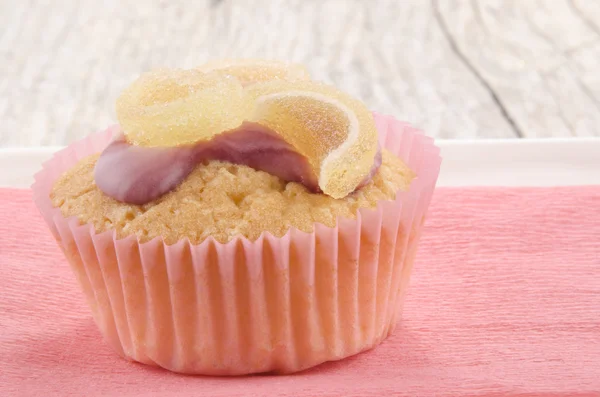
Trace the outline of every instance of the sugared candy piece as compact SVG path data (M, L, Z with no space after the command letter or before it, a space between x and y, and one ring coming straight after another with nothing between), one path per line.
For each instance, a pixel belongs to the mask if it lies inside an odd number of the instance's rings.
M318 180L318 185L323 192L335 198L342 198L355 190L371 172L378 152L378 135L372 114L362 102L328 85L312 82L298 82L273 81L264 83L257 83L245 88L255 105L250 120L275 132L294 147L298 152L307 158Z
M123 91L116 104L117 116L128 142L138 146L159 147L169 147L193 144L198 141L211 139L216 134L238 127L247 117L251 106L240 83L234 78L215 73L204 73L197 70L167 70L163 69L144 74Z
M242 85L246 86L254 83L275 80L300 81L307 81L311 79L308 72L302 65L293 63L273 60L245 59L231 59L208 62L197 69L204 72L217 72L236 77Z

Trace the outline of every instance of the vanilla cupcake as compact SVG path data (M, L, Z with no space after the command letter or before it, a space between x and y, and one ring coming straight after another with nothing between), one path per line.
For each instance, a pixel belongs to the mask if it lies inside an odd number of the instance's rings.
M245 89L234 76L256 73L252 72L161 71L143 77L126 90L119 101L119 125L91 136L56 154L37 175L33 190L36 203L79 280L97 324L109 344L125 358L182 373L232 375L266 372L290 373L361 352L379 344L396 326L422 227L440 167L439 151L429 139L405 124L367 111L363 104L334 88L311 82L291 81L245 82Z

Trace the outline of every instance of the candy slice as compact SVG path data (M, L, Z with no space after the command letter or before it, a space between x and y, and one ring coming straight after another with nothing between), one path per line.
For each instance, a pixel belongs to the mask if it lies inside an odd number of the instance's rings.
M306 158L318 179L318 185L323 192L335 198L342 198L355 190L371 174L378 152L378 139L375 123L371 112L362 102L330 86L313 82L298 82L273 81L246 86L246 91L255 104L250 120L276 133L293 146L295 150Z
M165 147L188 145L203 140L209 140L215 135L239 126L247 116L252 107L241 85L237 79L217 73L206 73L196 70L169 70L163 69L144 74L122 92L116 103L117 117L128 142L138 146Z
M299 64L273 60L241 59L223 60L213 61L199 67L198 70L205 72L213 71L236 77L240 81L242 85L246 86L254 83L275 80L300 81L306 81L310 80L309 74L305 67Z

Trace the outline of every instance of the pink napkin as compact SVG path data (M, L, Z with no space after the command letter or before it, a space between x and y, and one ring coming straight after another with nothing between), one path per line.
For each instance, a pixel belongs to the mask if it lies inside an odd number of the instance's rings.
M507 396L600 396L600 186L573 188L504 189L439 189L435 196L416 262L403 320L391 337L377 349L343 361L326 364L296 375L225 378L183 376L121 360L101 340L70 270L38 214L27 191L0 189L0 396L74 395L85 396L337 396Z

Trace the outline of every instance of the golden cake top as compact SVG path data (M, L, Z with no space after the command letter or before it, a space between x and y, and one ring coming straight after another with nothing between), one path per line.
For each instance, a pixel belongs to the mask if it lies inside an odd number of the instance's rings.
M184 238L198 244L212 235L218 242L227 242L239 235L254 240L264 232L269 232L276 236L283 236L292 226L307 232L312 232L315 222L334 227L338 216L354 218L359 208L374 208L378 201L394 199L398 190L407 190L415 174L400 159L384 150L382 165L369 183L355 192L341 199L336 199L323 194L315 194L299 183L287 182L266 172L255 170L247 166L215 161L197 165L187 177L175 189L153 201L143 205L128 204L115 200L99 190L94 179L94 168L99 155L87 157L60 177L53 187L51 198L53 205L59 208L65 217L76 216L81 222L93 224L97 232L115 230L119 238L136 234L142 243L158 236L170 245Z

